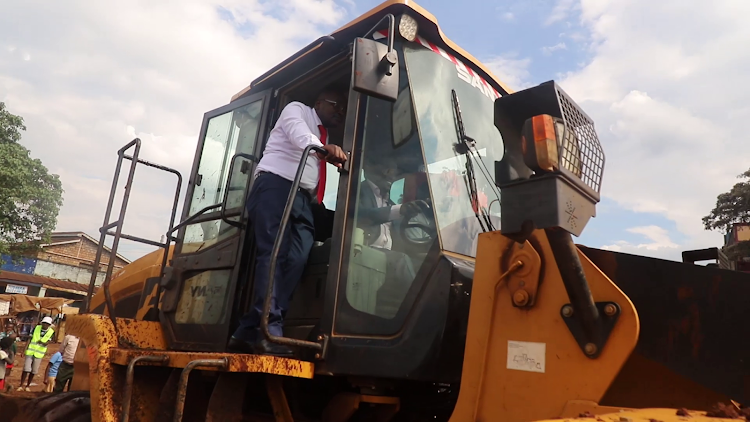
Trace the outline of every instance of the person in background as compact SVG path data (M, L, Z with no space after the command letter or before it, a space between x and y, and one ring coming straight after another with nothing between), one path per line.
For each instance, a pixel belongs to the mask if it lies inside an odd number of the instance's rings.
M54 330L51 325L53 320L48 316L42 319L41 324L36 326L33 331L31 338L26 348L24 368L22 375L20 384L17 391L25 391L30 392L30 386L34 377L38 372L39 368L47 350L47 344L51 341L54 334ZM23 386L26 381L26 387Z
M31 328L33 325L33 318L29 316L26 316L21 319L21 324L20 335L22 338L22 340L25 339L30 336L31 332Z
M11 346L15 341L15 339L10 337L5 337L0 340L0 391L3 391L5 388L6 368L8 363L13 363L9 355L9 351Z
M44 392L48 393L52 393L55 385L55 381L58 371L60 365L62 361L62 354L58 351L51 357L46 369L46 373L44 382L45 386Z
M62 354L62 361L57 372L53 391L57 393L64 391L65 387L68 382L72 383L74 372L74 357L79 344L79 337L67 334L63 339L58 353Z
M10 361L7 363L5 372L6 378L10 378L11 372L14 366L14 362L15 356L17 352L17 338L16 325L12 321L8 320L5 324L5 330L0 335L0 340L6 338L10 338L13 340L11 345L7 353L8 353ZM10 385L4 382L0 382L0 391L4 391L5 388L10 388Z

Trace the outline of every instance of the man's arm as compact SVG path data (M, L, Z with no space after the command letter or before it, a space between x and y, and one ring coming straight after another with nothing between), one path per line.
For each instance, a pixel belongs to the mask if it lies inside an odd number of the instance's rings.
M319 138L312 132L303 118L305 110L303 105L296 103L289 103L282 111L277 123L290 141L301 150L310 145L324 147Z
M337 166L346 161L346 155L340 147L332 144L323 145L319 138L310 129L303 117L305 112L304 105L297 103L289 103L282 111L277 123L290 141L301 150L310 145L314 145L322 148L327 151L327 155L323 156L317 154L319 159L323 159Z
M371 187L366 183L361 183L361 192L359 196L359 204L358 215L360 225L380 225L394 220L398 218L399 214L400 205L378 207L374 193Z
M389 206L381 207L369 207L364 204L360 203L360 208L358 211L358 215L361 222L366 225L378 225L387 223L393 220L391 217L393 207Z

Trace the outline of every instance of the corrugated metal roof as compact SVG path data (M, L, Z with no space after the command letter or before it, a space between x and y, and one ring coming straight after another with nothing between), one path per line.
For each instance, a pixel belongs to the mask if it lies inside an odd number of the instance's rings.
M79 232L54 232L50 234L51 239L58 238L72 238L70 237L84 238L97 245L99 244L99 240L95 239L91 236L83 232L77 231ZM118 253L116 256L128 264L132 262L131 261ZM105 245L103 249L111 254L111 249Z
M74 282L27 274L5 271L0 271L0 281L7 281L16 282L39 285L53 289L61 289L70 290L78 292L87 292L88 286Z

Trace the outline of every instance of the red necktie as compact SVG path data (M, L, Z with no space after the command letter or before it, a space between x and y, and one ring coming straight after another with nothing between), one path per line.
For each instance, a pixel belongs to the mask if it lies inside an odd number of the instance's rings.
M317 195L318 202L322 204L323 200L325 191L326 171L326 162L324 158L320 163L319 172L319 181ZM326 145L327 132L325 127L323 125L319 125L320 135L320 140L323 145Z

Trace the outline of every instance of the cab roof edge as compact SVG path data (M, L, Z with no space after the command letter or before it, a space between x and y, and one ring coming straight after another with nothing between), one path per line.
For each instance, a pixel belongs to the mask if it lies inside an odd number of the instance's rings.
M327 35L319 38L272 68L251 82L251 84L232 96L231 101L237 100L257 85L293 63L302 57L326 43L335 40L336 35L377 14L390 7L401 5L419 15L434 25L438 36L445 47L463 59L466 63L479 69L501 88L502 94L509 94L515 92L504 83L481 62L465 50L449 39L441 29L435 16L412 0L387 0Z

